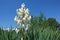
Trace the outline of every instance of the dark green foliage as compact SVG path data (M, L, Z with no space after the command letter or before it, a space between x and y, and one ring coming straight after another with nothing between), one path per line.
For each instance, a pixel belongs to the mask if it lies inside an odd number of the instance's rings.
M25 31L24 29L19 31L17 34L14 29L13 31L11 26L11 28L10 31L4 30L3 31L0 27L0 40L21 40L21 36L22 38L23 36L24 40L60 40L60 25L56 20L55 18L51 18L45 19L47 18L43 15L42 11L40 15L41 16L35 16L33 17L32 15L31 23L29 24L31 24L26 32Z
M49 26L54 26L54 27L58 25L58 21L57 23L56 19L52 18L48 18L47 22L48 21L49 22Z

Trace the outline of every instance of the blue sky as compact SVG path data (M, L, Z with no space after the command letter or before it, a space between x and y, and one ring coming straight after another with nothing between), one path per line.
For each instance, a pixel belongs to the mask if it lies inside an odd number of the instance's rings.
M44 14L47 18L51 17L56 18L57 21L60 22L60 0L0 0L0 26L5 26L3 27L10 26L14 26L12 27L16 26L17 26L17 25L14 20L14 18L17 14L16 13L16 9L20 8L22 3L25 3L26 4L26 8L29 8L30 12L30 14L34 16L38 16L41 10L42 11L43 11Z

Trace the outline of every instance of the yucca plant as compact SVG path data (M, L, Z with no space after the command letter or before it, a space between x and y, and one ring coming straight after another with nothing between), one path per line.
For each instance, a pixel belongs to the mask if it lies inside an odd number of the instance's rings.
M21 36L21 40L25 39L24 38L23 36L24 36L26 31L28 30L28 26L30 25L31 15L30 17L28 7L26 10L25 5L24 3L20 6L22 7L16 10L17 12L17 17L16 15L14 19L15 21L18 25L20 27L19 30L21 31L21 35L19 36Z

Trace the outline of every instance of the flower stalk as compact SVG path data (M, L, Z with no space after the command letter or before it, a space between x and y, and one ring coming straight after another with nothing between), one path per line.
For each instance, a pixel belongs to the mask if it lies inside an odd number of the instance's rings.
M29 23L30 23L31 17L29 14L29 12L28 8L25 8L25 4L23 3L22 2L21 8L20 8L16 10L17 14L17 16L15 16L14 20L20 28L22 30L24 29L24 31L22 31L23 36L24 35L23 32L29 30L28 29ZM23 37L21 37L21 40L23 40Z

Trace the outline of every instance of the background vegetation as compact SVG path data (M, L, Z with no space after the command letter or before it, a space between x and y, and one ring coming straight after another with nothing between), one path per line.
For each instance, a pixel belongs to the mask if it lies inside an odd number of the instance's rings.
M41 11L40 16L32 16L31 23L30 24L32 25L30 25L28 30L25 32L23 32L23 34L24 40L60 40L60 25L55 18L50 18L46 19L46 18L43 14ZM22 36L21 29L17 34L14 29L13 32L11 28L10 31L4 30L3 31L0 27L0 40L20 40L21 38L21 34Z

